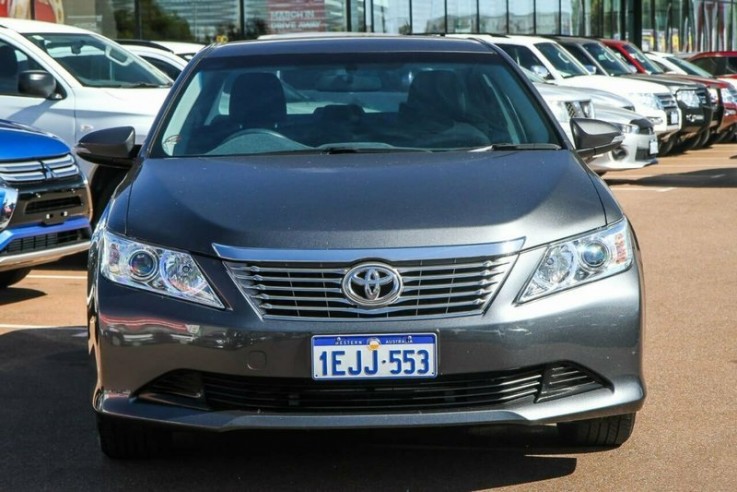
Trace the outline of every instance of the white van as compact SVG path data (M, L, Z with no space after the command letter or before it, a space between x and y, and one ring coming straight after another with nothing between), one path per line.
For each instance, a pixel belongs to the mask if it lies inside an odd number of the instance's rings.
M58 24L0 17L0 118L31 125L59 136L72 148L81 137L91 131L124 125L132 126L136 129L137 143L142 143L172 83L170 79L144 61L105 37L84 29ZM97 215L115 187L109 184L120 176L104 176L107 171L101 170L98 176L90 176L92 193ZM90 175L91 165L80 160L81 167Z

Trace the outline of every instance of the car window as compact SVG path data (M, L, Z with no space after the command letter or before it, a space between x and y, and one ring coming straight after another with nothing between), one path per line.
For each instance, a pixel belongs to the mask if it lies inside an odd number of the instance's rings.
M689 61L681 59L675 56L667 56L666 59L671 63L676 66L680 68L688 74L692 75L696 75L704 77L711 78L712 74L693 63Z
M161 87L171 85L171 80L160 72L155 71L129 52L104 38L85 34L44 34L29 34L25 36L52 57L83 85L93 87Z
M643 54L639 49L632 45L628 44L624 44L623 47L629 55L644 67L646 71L653 74L658 73L662 73L665 71L662 70Z
M580 46L575 44L573 45L564 45L564 48L580 63L585 66L591 66L595 68L597 74L602 75L606 75L599 66L593 64L592 61Z
M582 47L594 57L601 66L603 66L609 75L626 75L631 73L627 67L615 54L611 49L599 43L585 43Z
M0 40L0 94L15 95L21 95L18 89L19 74L24 71L29 70L39 70L43 68L32 59L27 56L24 52L11 45Z
M145 55L141 55L142 58L151 64L166 75L173 80L176 79L181 72L181 69L164 61Z
M566 50L556 43L537 43L535 46L558 71L562 77L566 78L584 75L589 75L583 66L574 59Z
M733 57L724 57L725 62L725 69L724 73L729 74L737 74L737 58Z
M703 58L700 58L690 61L695 65L705 70L711 74L716 75L721 74L720 66L719 68L718 63L718 58L714 57L707 57Z
M541 68L546 70L544 64L536 55L532 50L524 46L504 44L500 44L497 46L504 51L520 66L535 73L539 73L535 71L536 67L539 69Z
M494 144L561 143L529 86L497 55L470 56L442 54L397 54L385 53L344 56L273 57L261 64L253 65L248 57L207 59L202 61L186 82L182 93L172 104L173 109L154 145L154 152L163 156L248 154L325 151L439 151L481 148Z

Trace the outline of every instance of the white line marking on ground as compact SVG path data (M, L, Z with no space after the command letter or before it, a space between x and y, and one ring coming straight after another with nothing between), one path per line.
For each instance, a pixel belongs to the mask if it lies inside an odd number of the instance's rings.
M53 279L74 280L86 280L88 276L74 275L58 275L32 274L27 276L27 278L36 279Z
M662 188L656 188L636 186L628 186L612 186L611 189L615 191L639 191L654 192L658 192L662 193L671 191L675 189L674 187Z
M717 175L713 175L712 174L711 179L718 179L726 176L726 174L718 174Z

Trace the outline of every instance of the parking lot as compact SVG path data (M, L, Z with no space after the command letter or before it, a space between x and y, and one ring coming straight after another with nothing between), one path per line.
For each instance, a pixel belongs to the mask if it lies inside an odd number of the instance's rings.
M0 490L127 490L132 488L190 490L480 490L504 486L522 489L549 490L733 490L737 479L737 410L735 308L737 249L737 143L661 159L657 166L605 176L635 226L644 257L647 294L646 373L649 395L630 440L618 449L575 451L559 447L554 429L509 427L485 429L452 429L418 432L240 433L226 436L177 435L177 456L148 462L113 462L103 457L97 447L94 419L88 400L89 374L85 351L85 273L82 258L76 257L38 269L18 285L0 293Z

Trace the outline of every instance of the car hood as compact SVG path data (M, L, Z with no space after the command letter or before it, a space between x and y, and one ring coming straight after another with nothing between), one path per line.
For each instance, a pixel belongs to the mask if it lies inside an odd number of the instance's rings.
M629 94L638 93L670 93L669 89L658 83L648 81L631 79L620 77L613 77L598 75L590 75L588 76L582 76L572 77L559 81L560 85L587 88L594 88L617 93L625 97Z
M169 88L99 88L85 87L77 90L76 116L78 123L78 133L75 139L79 140L83 134L96 130L121 126L133 126L136 131L136 143L142 143L149 131L153 121L169 92Z
M22 160L58 156L69 153L70 149L63 141L52 135L25 125L23 125L5 120L0 120L0 160Z
M525 249L606 225L602 202L589 175L570 151L527 151L313 155L222 158L148 159L138 170L129 188L127 220L122 231L130 237L157 245L213 255L213 243L236 247L304 249L382 248L462 245L508 241L525 237Z

